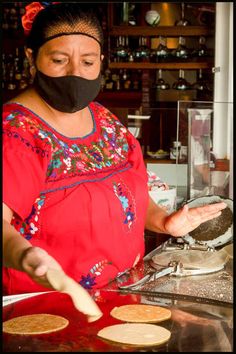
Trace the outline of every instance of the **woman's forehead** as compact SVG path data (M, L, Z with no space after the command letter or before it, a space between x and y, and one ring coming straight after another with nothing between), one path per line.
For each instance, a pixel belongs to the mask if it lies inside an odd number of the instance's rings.
M41 52L47 53L55 51L70 51L76 49L79 51L86 52L96 53L99 54L100 52L100 46L98 42L94 39L86 35L82 34L71 34L69 35L62 35L58 37L52 39L43 44L41 48Z

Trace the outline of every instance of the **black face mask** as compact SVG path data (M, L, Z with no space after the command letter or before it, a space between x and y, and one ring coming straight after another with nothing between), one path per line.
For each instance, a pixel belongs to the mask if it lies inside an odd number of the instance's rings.
M70 76L54 77L48 76L37 70L34 80L34 84L35 88L43 99L51 106L57 110L62 112L73 113L80 110L84 108L91 102L95 99L98 94L100 90L101 81L101 77L100 73L97 78L93 80L89 80L81 77L75 76Z

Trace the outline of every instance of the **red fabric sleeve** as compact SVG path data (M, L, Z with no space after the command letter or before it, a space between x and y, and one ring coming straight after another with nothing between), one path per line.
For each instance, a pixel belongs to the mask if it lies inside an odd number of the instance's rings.
M3 130L4 134L3 145L3 202L23 219L24 219L31 213L32 206L39 194L44 189L48 159L40 145L39 139L33 137L32 133L23 131L19 128L11 128L9 125L6 130Z
M140 172L143 177L146 181L147 184L148 182L148 176L146 166L144 160L142 150L139 141L133 136L131 132L128 131L127 136L128 141L129 145L129 160L133 165L136 170Z

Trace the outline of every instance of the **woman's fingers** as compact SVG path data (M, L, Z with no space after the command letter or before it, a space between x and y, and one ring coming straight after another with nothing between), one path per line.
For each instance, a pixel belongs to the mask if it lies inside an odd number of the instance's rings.
M197 219L198 217L203 222L214 218L215 217L219 217L217 216L221 215L221 210L223 210L227 205L224 203L218 203L216 204L208 205L199 207L189 208L188 211L189 215L192 217Z
M221 210L227 207L227 204L223 202L219 203L215 203L213 204L190 208L188 204L186 204L180 209L176 212L170 215L167 219L165 226L167 232L173 236L177 237L182 236L197 228L200 224L218 217L221 215Z
M38 277L44 276L47 272L49 268L47 265L43 264L39 264L35 269L34 271L34 275Z
M52 288L47 279L46 274L48 270L50 267L56 269L61 269L61 267L58 262L45 251L45 250L38 247L30 247L30 248L26 250L23 254L22 259L22 266L24 270L33 280L42 285L46 287Z

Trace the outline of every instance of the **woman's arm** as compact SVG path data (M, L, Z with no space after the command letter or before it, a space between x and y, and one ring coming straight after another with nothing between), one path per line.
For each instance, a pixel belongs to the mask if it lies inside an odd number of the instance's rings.
M62 269L58 262L52 257L43 249L38 247L33 247L31 243L19 234L17 230L10 224L13 214L12 210L8 206L3 203L3 265L6 267L13 268L17 270L25 272L35 281L41 285L46 287L51 288L51 286L47 280L46 273L49 268L58 269Z
M147 213L145 226L148 230L160 233L170 234L171 236L178 237L184 236L196 228L202 223L217 217L221 215L221 210L227 207L227 204L223 202L216 203L193 208L189 208L187 204L177 211L169 215L160 207L149 197L149 203Z
M149 197L149 201L148 206L146 220L145 228L150 231L152 231L158 233L168 233L165 229L165 224L167 216L168 218L168 213L162 208L155 203L151 197Z
M31 243L21 236L11 224L11 220L13 216L13 211L3 203L3 265L7 267L13 268L18 270L23 271L21 261L22 255L28 248L32 247Z

